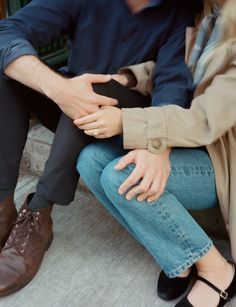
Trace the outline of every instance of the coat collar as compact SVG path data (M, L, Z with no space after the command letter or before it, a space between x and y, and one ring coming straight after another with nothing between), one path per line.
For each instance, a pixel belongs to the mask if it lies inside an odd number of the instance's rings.
M196 90L195 95L196 96L202 92L204 88L208 85L217 74L224 73L224 72L228 67L231 62L232 64L232 57L235 57L236 53L236 40L234 41L227 42L225 48L223 48L213 57L212 58L209 63L204 76L202 80Z

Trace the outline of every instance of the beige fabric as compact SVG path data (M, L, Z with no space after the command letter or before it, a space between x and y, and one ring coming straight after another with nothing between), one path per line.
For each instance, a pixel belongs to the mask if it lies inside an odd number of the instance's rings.
M233 260L236 262L236 42L230 42L227 47L227 52L222 52L213 58L210 63L203 79L196 91L194 100L190 109L184 109L177 106L152 107L143 109L122 109L123 116L124 146L127 149L142 148L147 148L154 153L159 153L163 148L176 146L187 147L194 147L206 145L214 166L216 178L217 191L224 220L230 236Z
M131 81L132 84L136 84L136 86L130 88L137 91L145 95L151 94L152 90L153 74L155 66L155 62L151 61L147 62L143 63L126 67L122 67L119 71L118 74L123 74L129 76L129 79L133 79Z

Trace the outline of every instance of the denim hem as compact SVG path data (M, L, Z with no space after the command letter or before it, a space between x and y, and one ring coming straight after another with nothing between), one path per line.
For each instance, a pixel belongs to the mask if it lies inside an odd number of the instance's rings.
M169 273L170 272L165 272L168 277L170 278L174 278L178 276L179 275L184 272L201 258L210 250L213 245L213 242L210 240L206 247L203 248L198 254L193 256L183 264L179 267L178 268L173 270Z
M4 201L5 199L9 197L14 195L14 189L10 190L4 191L0 191L0 202Z

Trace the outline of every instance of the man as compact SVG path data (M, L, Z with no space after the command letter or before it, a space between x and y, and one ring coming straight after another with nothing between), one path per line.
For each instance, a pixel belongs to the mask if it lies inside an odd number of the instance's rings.
M101 106L117 105L123 107L126 99L128 106L132 99L139 105L146 105L148 98L126 89L111 79L110 74L116 73L120 67L152 60L157 61L154 77L152 99L151 103L155 106L172 103L186 107L190 99L192 87L191 75L184 62L184 46L185 28L193 23L195 8L190 8L187 0L181 2L169 0L101 0L97 1L89 0L35 0L12 17L0 22L0 91L1 95L0 112L0 244L3 248L0 255L0 296L7 295L20 289L34 277L39 267L46 249L50 246L53 236L51 214L52 204L68 205L73 199L78 180L78 176L75 169L76 160L82 146L90 142L73 123L74 120L96 111ZM30 112L33 112L46 127L55 132L52 148L42 176L39 180L35 194L28 197L17 215L13 199L21 157L27 136ZM61 71L66 77L51 70L39 60L35 49L58 35L62 31L67 34L70 42L70 55L67 67ZM99 95L94 91L105 95Z

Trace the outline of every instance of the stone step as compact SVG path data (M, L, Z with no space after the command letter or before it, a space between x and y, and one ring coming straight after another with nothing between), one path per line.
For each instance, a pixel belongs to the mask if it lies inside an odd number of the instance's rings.
M53 133L52 133L40 124L36 124L31 127L28 138L26 146L24 152L24 156L22 165L24 169L36 175L40 175L44 168L45 163L49 155L50 150L53 139ZM227 236L219 208L216 208L207 210L191 212L192 216L196 219L209 234L225 239Z
M23 156L22 167L36 175L40 175L43 172L45 163L49 155L50 150L53 139L54 134L40 124L37 123L32 126L28 135L28 137Z

